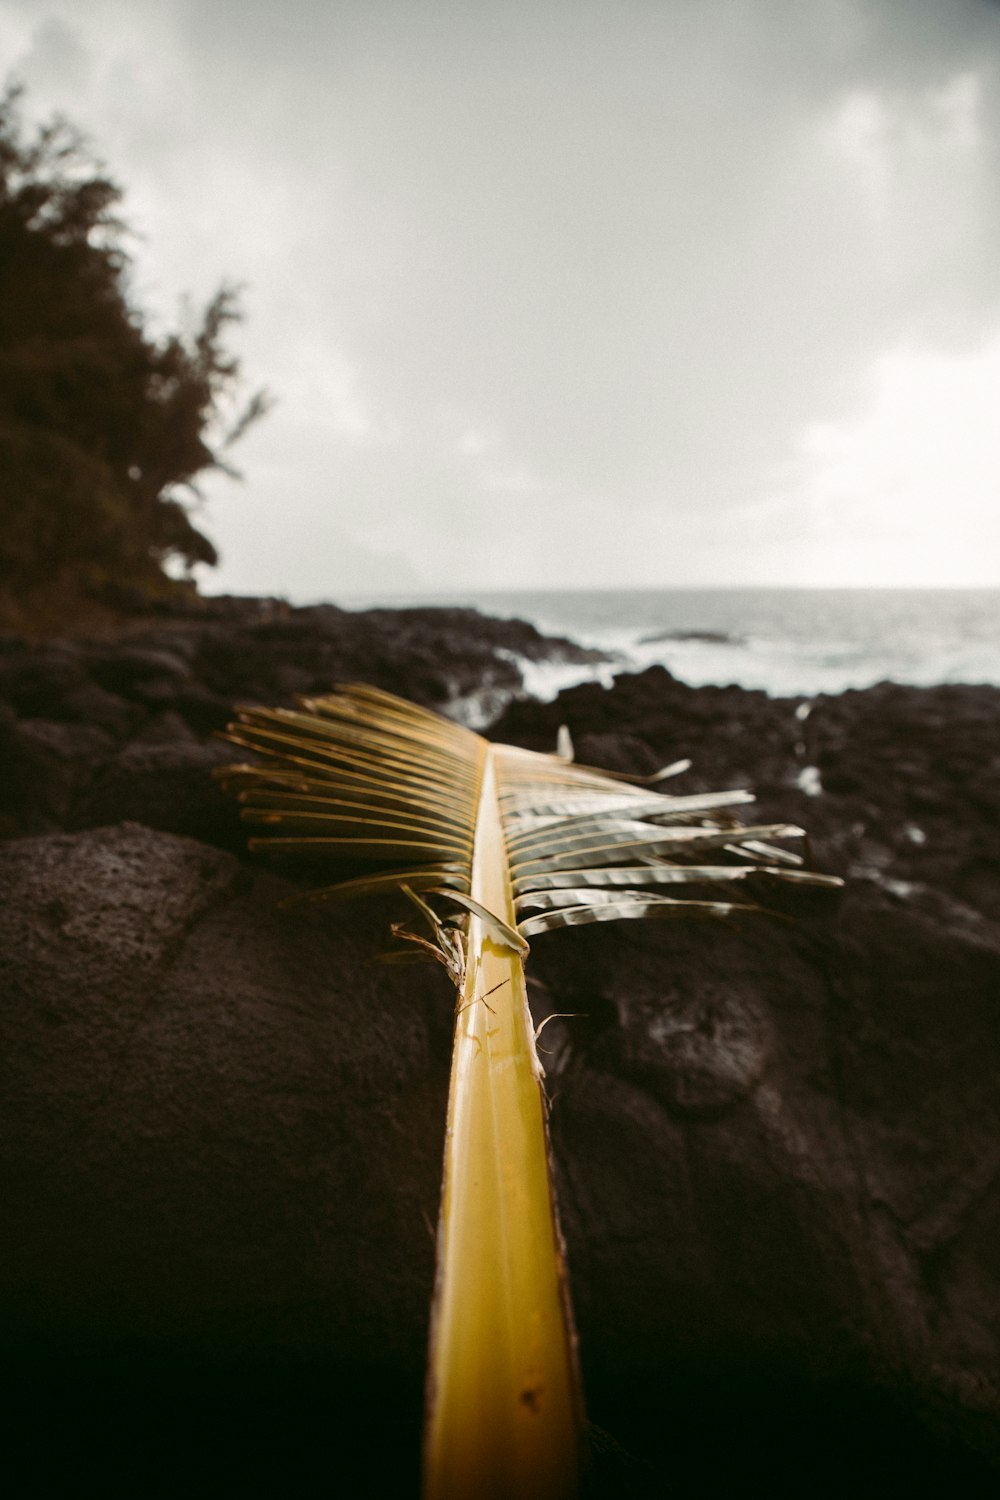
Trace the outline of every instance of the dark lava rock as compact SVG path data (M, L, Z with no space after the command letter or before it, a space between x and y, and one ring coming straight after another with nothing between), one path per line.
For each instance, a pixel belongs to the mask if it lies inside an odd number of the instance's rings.
M323 694L339 681L363 680L472 720L500 709L522 688L518 658L590 659L595 655L564 640L546 638L524 621L491 620L470 609L430 608L349 612L330 605L294 610L275 600L207 600L117 640L53 642L34 647L14 635L0 635L0 827L6 835L52 831L134 818L161 829L229 843L219 812L221 802L200 772L228 756L198 745L211 733L224 730L238 701L290 705L297 694ZM145 748L150 725L158 725L156 756Z
M607 1398L603 1419L636 1448L635 1413L614 1382L625 1360L637 1371L643 1424L669 1406L692 1419L683 1472L727 1486L733 1474L725 1454L697 1453L713 1404L732 1400L723 1423L769 1454L772 1477L790 1494L807 1445L830 1446L830 1434L803 1393L824 1388L846 1445L823 1461L843 1490L857 1486L859 1448L878 1445L909 1493L989 1493L1000 1461L1000 1265L994 1249L1000 1229L1000 803L997 799L1000 691L989 687L877 688L803 702L729 688L691 689L657 668L603 688L588 683L545 705L513 702L491 730L492 737L550 750L561 722L593 763L638 774L688 754L695 766L669 788L756 786L761 818L804 824L820 865L849 877L844 899L801 902L793 925L745 919L739 928L586 931L536 944L532 966L553 1010L583 1013L545 1029L558 1077L553 1124L583 1347L605 1371L591 1381ZM789 1411L802 1443L775 1435L775 1408Z
M533 971L545 987L545 1008L580 1015L546 1027L560 1191L579 1326L600 1419L637 1452L658 1409L679 1412L668 1442L680 1473L725 1486L732 1478L732 1454L704 1446L713 1411L767 1453L772 1479L790 1496L808 1439L783 1430L789 1399L794 1422L826 1446L841 1422L847 1447L823 1462L844 1489L856 1481L859 1437L875 1411L883 1410L882 1436L866 1432L885 1461L897 1443L908 1487L930 1477L945 1490L958 1444L998 1459L996 1361L1000 1339L1000 1289L996 1274L1000 1165L1000 940L981 918L942 899L912 904L860 883L834 911L787 926L749 917L738 927L558 934L534 946ZM971 1483L977 1466L968 1453L952 1474ZM830 1428L817 1418L825 1388Z
M559 725L566 722L578 747L578 757L615 770L647 775L651 767L690 757L693 769L668 785L677 792L744 786L756 791L755 821L789 821L807 828L818 864L843 875L907 884L926 883L947 891L996 921L1000 908L1000 689L974 686L907 687L891 684L812 699L778 699L736 687L691 688L657 666L643 673L618 677L610 690L590 682L563 692L553 703L513 702L490 728L490 737L539 749L554 749Z
M324 1448L331 1474L347 1474L363 1457L371 1490L413 1479L417 1463L428 1306L447 1083L450 994L423 974L400 988L393 972L367 962L385 939L373 913L282 915L275 907L283 885L202 844L128 825L16 842L0 848L2 987L0 1129L5 1230L0 1243L0 1293L7 1367L19 1384L19 1415L36 1439L56 1419L70 1475L82 1460L74 1446L80 1427L111 1420L115 1431L106 1476L168 1443L166 1473L190 1468L198 1435L210 1439L205 1484L247 1471L256 1484L274 1462L295 1494L298 1465ZM359 1429L376 1393L392 1407L393 1440L384 1453L358 1453ZM288 1436L288 1449L275 1454L262 1436L275 1426ZM300 1401L316 1427L293 1438Z
M137 739L107 761L75 801L67 826L77 829L134 820L161 831L194 836L213 843L227 845L233 842L232 810L211 775L213 769L237 759L233 748L218 740L201 741L190 736L182 720L169 740L166 736L177 721L171 715L158 720L164 738L159 742Z
M375 967L393 908L276 910L289 884L241 857L242 829L207 774L228 749L207 739L212 705L319 685L320 675L369 677L417 696L470 685L485 651L477 617L387 622L365 647L358 618L320 611L312 624L243 603L147 630L118 674L109 645L41 653L43 688L31 689L28 649L0 641L0 681L15 684L0 715L0 746L8 757L0 904L0 1171L6 1223L0 1242L0 1309L21 1395L16 1427L33 1437L39 1486L56 1450L40 1436L59 1426L68 1476L101 1473L105 1488L130 1494L151 1465L188 1485L199 1441L211 1440L215 1490L298 1494L360 1470L371 1493L414 1490L453 1001L438 974ZM729 688L691 690L658 669L506 710L496 735L549 750L566 721L581 759L639 773L689 754L696 764L670 788L756 784L762 817L805 823L820 863L850 877L843 897L798 896L781 919L758 915L728 925L608 926L538 938L529 966L536 1017L572 1011L543 1030L557 1173L590 1413L628 1452L604 1442L594 1495L766 1487L771 1494L994 1494L1000 1472L1000 908L998 768L1000 693L990 689L877 689L804 703ZM86 685L130 706L128 724ZM454 662L442 644L452 630L465 639Z
M187 662L173 651L148 647L119 645L115 649L91 654L87 663L90 673L103 686L121 692L147 692L151 683L175 683L191 678L191 669Z
M78 797L115 749L114 739L97 724L77 724L54 721L10 718L0 732L3 779L1 792L10 832L40 832L65 824Z
M527 622L492 620L469 608L424 608L351 612L328 605L273 613L265 618L198 627L191 662L197 679L214 692L248 701L289 701L295 694L325 692L337 681L369 681L432 707L442 707L454 700L500 690L513 697L522 683L515 656L542 659L552 655L564 660L591 660L595 655L567 641L545 638Z
M71 642L58 642L35 648L30 647L22 638L4 633L0 638L0 700L8 702L19 714L29 717L59 717L58 707L65 694L87 683L87 675L80 647Z

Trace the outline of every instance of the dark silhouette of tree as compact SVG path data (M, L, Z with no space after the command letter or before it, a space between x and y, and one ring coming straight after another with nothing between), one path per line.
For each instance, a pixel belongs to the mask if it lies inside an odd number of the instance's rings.
M60 119L29 135L21 119L17 86L0 96L0 572L14 597L67 577L83 588L113 582L149 587L163 584L168 560L214 564L218 553L191 516L198 476L214 468L234 472L223 455L269 404L263 391L253 396L225 429L219 431L239 382L239 364L224 346L228 326L240 317L237 291L226 285L211 300L193 334L153 338L130 300L126 226L116 213L123 193L92 155L76 130Z

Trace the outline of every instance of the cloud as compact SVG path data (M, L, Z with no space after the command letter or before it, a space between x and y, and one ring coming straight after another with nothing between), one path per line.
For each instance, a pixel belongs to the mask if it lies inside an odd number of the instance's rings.
M920 90L851 89L835 104L821 128L821 141L833 162L856 188L881 272L898 283L901 276L917 283L908 290L914 309L930 305L930 298L919 296L919 284L933 270L938 300L946 299L950 304L989 301L999 288L995 269L991 267L983 208L996 196L992 165L993 156L988 106L996 102L996 75L992 69L960 71Z
M903 392L900 360L916 361L922 390L946 378L926 361L948 363L948 381L981 379L982 331L1000 317L1000 10L979 0L540 0L536 5L464 4L460 0L0 0L0 39L40 113L59 106L92 134L127 190L126 213L143 236L136 243L136 295L165 325L185 288L203 301L226 276L246 283L247 324L235 334L249 375L279 399L238 455L249 484L238 500L214 486L207 523L228 559L219 577L236 588L270 568L271 588L313 593L328 545L330 589L382 578L391 552L438 588L534 583L798 581L819 521L848 570L860 514L834 545L835 510L822 498L850 451L874 513L887 480L875 433L893 428L889 391ZM955 415L953 447L979 440ZM531 544L509 545L512 524L524 527ZM246 530L269 538L252 556Z
M296 339L282 349L281 358L272 365L271 378L281 391L280 400L290 407L288 419L300 429L329 432L332 444L342 440L357 445L384 444L399 441L399 432L389 414L377 414L362 392L359 371L331 339L322 332L306 332L299 327Z
M784 476L784 486L755 519L777 533L792 516L789 545L803 582L855 585L874 583L916 586L955 584L1000 585L1000 426L997 421L997 393L1000 389L1000 328L975 351L958 354L930 348L902 347L878 357L869 371L857 410L846 419L810 423L800 435L796 454Z
M854 177L861 192L869 202L872 215L877 222L882 223L891 179L889 152L889 123L887 106L879 94L871 90L852 90L836 108L825 130L826 142L832 154L841 160Z
M497 440L495 436L478 430L474 428L467 428L460 434L455 443L455 451L460 458L467 459L477 459L494 450L497 445Z

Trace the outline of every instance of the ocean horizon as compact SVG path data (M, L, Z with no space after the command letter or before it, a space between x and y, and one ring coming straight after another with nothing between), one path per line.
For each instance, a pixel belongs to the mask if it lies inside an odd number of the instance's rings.
M867 687L884 680L920 686L948 683L1000 685L1000 588L883 589L717 588L445 591L343 595L328 601L351 610L421 606L475 607L487 615L527 619L545 634L565 637L604 653L606 660L589 666L562 662L520 662L529 694L547 699L566 686L586 680L610 681L614 675L660 664L691 686L736 684L778 696L809 696Z

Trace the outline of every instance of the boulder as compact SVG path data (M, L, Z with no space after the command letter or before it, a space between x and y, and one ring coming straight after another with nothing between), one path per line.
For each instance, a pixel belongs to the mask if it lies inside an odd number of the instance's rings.
M206 1398L223 1415L222 1443L231 1463L242 1465L248 1454L229 1451L228 1420L252 1448L252 1421L294 1422L296 1402L324 1410L318 1429L299 1441L346 1469L379 1382L396 1397L393 1420L410 1439L382 1456L382 1470L415 1475L447 1081L450 995L422 971L400 988L396 974L369 961L385 940L375 913L278 912L284 884L200 843L130 823L78 833L19 840L0 848L2 991L0 1158L5 1227L0 1254L0 1297L8 1361L13 1358L25 1407L21 1420L36 1436L52 1402L67 1401L70 1422L123 1403L121 1443L162 1445L167 1425L182 1425L174 1440L190 1464Z

